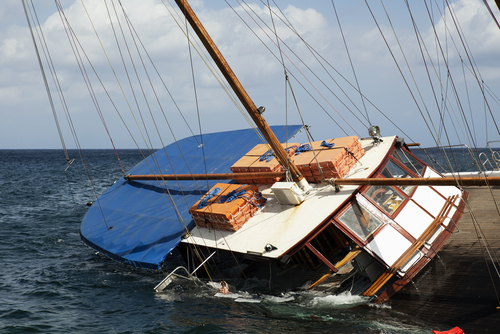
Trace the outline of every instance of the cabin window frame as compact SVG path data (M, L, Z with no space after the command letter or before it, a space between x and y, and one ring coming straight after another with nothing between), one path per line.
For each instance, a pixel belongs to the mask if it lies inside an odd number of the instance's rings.
M383 173L383 172L391 162L393 164L411 177L420 177L415 172L408 168L399 159L395 157L395 152L402 150L412 158L417 160L416 161L424 168L420 171L424 174L428 166L422 161L416 157L408 150L402 147L393 147L393 148L389 155L381 166L374 175L375 178L388 178ZM415 193L417 186L413 186L411 190L408 193L400 187L396 186L385 186L396 191L397 194L404 199L393 212L388 212L367 193L375 186L364 186L361 190L361 192L367 199L384 213L391 219L394 220Z
M360 206L355 197L345 205L345 207L340 210L334 215L332 220L338 228L348 235L351 239L361 246L365 246L373 240L373 239L382 228L388 224L397 225L392 227L405 231L408 234L404 229L395 222L395 219L401 211L411 199L418 187L415 186L407 193L399 187L395 186L390 186L403 200L393 212L389 213L385 210L366 193L374 186L365 186L360 189L359 194L372 204L379 210L381 214L385 216L393 222L392 224L384 221L379 225L364 238L360 236L340 219L356 202ZM373 177L378 178L389 178L382 174L382 173L390 162L394 164L412 177L419 177L415 172L411 170L397 158L394 155L397 150L403 150L405 154L409 154L415 160L424 167L421 171L423 176L429 166L424 162L415 156L408 150L402 147L396 147L394 146L388 156L381 165L378 170L374 173ZM371 218L376 217L373 214Z
M366 246L374 237L386 224L383 220L376 228L366 235L366 238L364 238L358 234L347 224L342 221L341 217L356 204L362 206L354 197L353 199L346 204L345 207L335 214L333 220L336 226L350 237L354 241L361 246ZM380 221L378 218L365 209L366 213L373 219Z
M400 165L402 165L414 175L417 177L424 177L425 172L429 166L423 161L413 154L410 150L405 148L406 147L394 147L394 149L391 153L391 158L392 158L397 161ZM410 168L407 167L405 163L396 157L396 152L400 151L406 155L408 155L423 167L421 171L421 175L420 176L416 173Z
M399 213L410 200L410 196L398 187L396 186L375 186L367 186L363 188L361 192L363 196L379 209L383 213L393 220L396 218ZM385 210L384 206L371 197L373 196L368 194L372 188L377 188L381 189L386 188L390 188L390 190L395 191L397 196L402 197L402 202L397 205L396 209L391 212ZM384 202L391 199L389 198L385 198L381 197ZM382 177L378 176L378 178L386 178ZM416 188L411 191L414 192ZM389 195L392 197L393 195Z
M409 169L402 163L391 154L391 156L387 160L383 166L377 173L377 176L384 178L389 178L382 174L384 173L383 172L389 163L393 163L394 164L398 167L400 168L413 178L415 178L419 177L419 176ZM398 188L410 198L412 197L417 188L417 186L409 186L413 188L407 193L402 188L398 187L396 188ZM424 164L424 173L426 172L425 171L428 166Z

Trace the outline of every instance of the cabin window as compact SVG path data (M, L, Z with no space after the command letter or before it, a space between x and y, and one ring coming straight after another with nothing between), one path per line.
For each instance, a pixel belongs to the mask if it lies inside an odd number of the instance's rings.
M393 157L401 163L412 172L418 176L419 177L423 177L424 171L426 166L419 161L411 154L407 151L403 149L399 148L396 148L393 153Z
M383 223L361 205L357 202L353 202L353 204L338 218L342 224L343 224L356 235L361 239L365 241L370 235L380 227Z
M381 174L385 177L388 178L408 178L412 177L412 174L408 171L390 159L387 164L383 170ZM412 192L415 187L413 186L400 186L398 187L408 195Z
M365 194L375 203L381 208L390 216L394 214L398 208L405 200L404 196L398 192L395 188L388 186L372 186L368 188Z

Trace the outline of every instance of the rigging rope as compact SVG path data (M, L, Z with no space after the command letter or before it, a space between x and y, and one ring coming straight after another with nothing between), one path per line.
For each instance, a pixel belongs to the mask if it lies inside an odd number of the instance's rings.
M492 11L490 6L489 5L487 0L483 0L483 2L488 10L488 11L492 17L492 18L496 24L499 29L500 29L500 25L498 21ZM500 2L497 1L499 0L496 0L498 5L500 10Z
M279 7L273 0L276 6L280 11L287 22L283 22L283 20L278 16L277 16L285 25L289 27L292 32L301 40L321 66L330 78L337 86L358 111L362 114L360 109L356 105L350 98L349 96L335 79L324 65L325 63L329 67L347 83L348 85L359 93L365 101L366 101L376 110L390 123L403 134L408 138L413 141L415 141L389 117L381 110L366 96L360 91L348 80L341 73L310 45L301 37L292 25L288 20ZM339 99L340 102L355 116L356 116L343 102ZM325 87L329 90L328 86ZM315 99L315 102L319 104ZM306 66L308 64L303 64ZM324 64L321 62L322 60ZM362 123L362 122L358 119Z
M324 101L328 104L331 109L335 111L340 118L351 128L354 133L357 133L355 129L350 125L340 113L319 90L299 68L290 58L286 53L282 52L282 53L308 83ZM239 0L236 1L254 22L269 39L272 43L276 45L274 41L259 23L251 16L250 12L260 19L267 28L272 31L262 19L259 15L256 14L252 7L248 5L245 1L241 1L248 7L249 11L241 4ZM341 130L345 132L345 131L340 125L312 95L300 81L295 78L295 76L288 70L289 74L296 79L300 86L305 90L328 116L338 125ZM279 59L269 48L257 35L249 26L243 19L242 20L247 26L279 62ZM301 61L304 66L324 85L331 92L327 85L324 84L307 65L305 62ZM282 39L281 42L300 60L301 60L286 44ZM241 18L232 7L231 7L236 14Z
M187 231L187 228L184 223L181 215L177 208L177 206L175 202L174 202L172 198L169 190L166 186L165 181L163 181L164 185L164 187L161 187L161 183L160 186L163 190L164 188L164 190L168 196L169 199L178 217L181 224L183 224L184 227ZM129 133L136 144L137 147L139 148L139 147L136 142L127 126L126 126L125 122L124 124L125 126L129 132ZM113 104L115 107L115 109L123 122L124 121L115 105ZM156 163L156 160L154 154L152 156L154 162ZM153 171L153 169L149 166L149 162L146 160L151 171ZM96 72L96 75L99 79L99 77ZM106 89L104 88L106 92L107 93ZM101 83L102 85L102 81L100 81ZM110 97L109 95L108 93L108 97ZM145 158L144 156L143 154L143 158ZM136 123L137 125L137 120ZM147 143L146 145L148 146ZM159 180L158 182L160 182ZM123 10L123 7L122 8ZM126 17L126 14L125 15ZM97 35L97 32L96 33ZM90 64L90 61L89 62ZM144 139L144 136L143 137Z
M139 132L147 148L150 153L152 152L152 147L149 146L145 138L142 130L136 117L131 105L123 88L113 65L107 53L103 43L96 29L92 19L83 1L81 0L82 5L89 20L90 24L91 24L97 39L99 41L102 50L108 62L108 64L112 72L119 87L123 97L136 124ZM103 123L107 130L106 124L104 120L104 116L99 109L99 114ZM110 136L109 133L108 131L108 136Z
M69 161L69 157L64 140L59 122L52 97L44 69L43 65L37 45L31 24L31 21L28 14L28 10L26 4L24 0L22 2L30 32L31 34L37 57L40 69L41 70L45 88L48 96L54 118L61 142L66 160Z
M333 77L320 60L321 59L327 64L343 79L353 88L356 89L349 81L332 66L306 41L301 36L274 0L273 2L286 21L285 23L279 15L275 14L277 18L281 20L284 25L292 31L306 47L321 67L354 107L363 116L361 111L342 87ZM345 102L338 96L333 91L310 67L307 63L302 60L283 40L282 42L295 57L304 65L325 88L362 124L363 123ZM314 100L333 121L332 116L321 106L317 100L313 98ZM312 98L312 95L299 81L299 83ZM335 120L334 122L340 127L340 126ZM260 20L265 24L265 23L261 18ZM254 11L254 15L258 16ZM291 74L296 80L295 76ZM261 0L262 4L263 0Z
M251 118L245 110L232 90L212 60L210 56L206 54L204 47L200 45L197 39L188 39L191 44L219 84L224 90L235 106L240 112L240 113L264 144L266 142L264 138L251 119ZM178 26L183 34L187 37L187 32L186 30L190 28L188 26L185 30L183 25L178 22L183 21L184 17L174 11L177 14L178 20L174 15L169 7L165 4L164 0L162 2L167 10ZM174 8L170 0L168 0L172 8Z
M121 7L135 45L145 72L149 80L150 85L165 121L184 161L190 174L191 170L182 149L179 146L177 139L160 101L143 60L142 60L136 40L140 43L144 52L147 56L163 85L184 121L197 143L199 143L198 140L191 129L179 107L158 71L145 47L132 24L120 1ZM165 144L164 143L156 122L150 110L151 116L157 131L158 136L164 148L164 152L171 170L175 175L175 169L168 153L165 148ZM165 180L158 180L159 186L167 189L166 192L169 192L167 185ZM158 173L162 175L161 167L157 163L155 152L152 156L157 167ZM203 194L196 180L192 180L201 194ZM181 192L184 196L184 192L178 179L176 181ZM189 231L183 222L182 223L185 230L189 235ZM187 206L189 206L186 199L184 198ZM178 218L182 221L182 217Z
M231 99L237 108L250 125L262 142L265 142L265 139L252 121L250 117L244 109L243 111L242 105L237 100L236 96L228 86L226 80L222 78L222 74L218 70L213 62L204 52L199 52L204 48L197 48L193 42L193 38L189 38L189 28L186 21L185 24L185 30L183 27L174 16L170 10L165 4L163 0L162 1L172 17L186 37L187 37L191 64L193 80L194 82L194 75L191 51L191 46L195 49L219 83L223 88ZM239 267L239 262L231 250L229 243L225 242L228 248ZM195 250L199 258L202 253ZM200 133L201 137L201 124L199 121ZM190 236L189 230L187 233L188 237ZM208 269L204 266L206 270L208 275ZM198 44L198 42L195 38L195 43ZM198 120L200 120L199 113L198 114ZM221 237L226 241L224 236ZM203 144L201 144L202 150L203 148ZM194 247L198 247L196 243ZM205 243L206 244L204 238L202 238ZM208 186L208 179L207 184Z
M290 86L291 84L288 79L287 70L284 61L283 57L283 53L280 45L278 36L276 31L276 27L274 22L273 13L269 4L269 0L267 0L267 7L268 7L271 20L275 36L276 36L276 42L279 52L281 60L281 63L283 67L285 82L285 98L286 112L285 117L286 121L285 123L287 127L288 125L288 104L286 100L288 95L287 92L287 81ZM290 172L290 166L288 165L287 166L283 166L285 169L285 173ZM288 163L288 159L286 159L287 165ZM299 111L299 108L297 104L297 108ZM286 137L287 137L288 140L288 134Z
M369 124L371 124L367 108L366 109L365 99L363 98L363 94L361 94L361 90L360 86L354 67L351 57L344 34L342 28L339 17L338 16L336 8L333 0L331 0L334 11L339 27L342 38L348 57L349 61L355 80L358 91L366 114L366 118L367 118Z
M119 111L114 103L100 78L92 64L84 51L70 26L68 21L64 17L63 21L64 23L65 21L71 32L71 36L68 35L68 38L74 38L74 44L72 43L70 44L75 46L73 49L78 61L80 67L86 83L92 98L95 106L105 126L105 123L100 110L99 105L91 87L90 81L86 75L84 68L83 63L79 57L78 48L77 50L76 45L79 45L83 53L86 57L89 63L95 74L98 79L120 118L124 124L131 137L139 150L139 146L135 140ZM179 212L175 203L172 198L167 187L164 188L162 187L168 196L168 197L181 224L185 227L182 217ZM60 13L64 16L64 11L63 13L62 8L60 5ZM153 170L149 164L148 160L145 160L149 166L150 170ZM143 158L145 159L144 155L141 150L141 154L143 154ZM106 218L103 216L104 222ZM90 15L88 20L91 20ZM98 37L96 30L95 32ZM108 133L109 136L109 130Z

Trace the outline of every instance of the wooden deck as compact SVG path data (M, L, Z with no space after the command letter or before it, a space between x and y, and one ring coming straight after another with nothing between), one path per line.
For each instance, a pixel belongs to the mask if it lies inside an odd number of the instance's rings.
M410 283L404 288L393 296L389 302L394 310L412 315L437 326L436 330L447 330L457 325L467 333L498 333L500 326L500 302L497 297L500 293L500 279L480 240L472 219L471 211L476 218L490 248L493 258L500 259L500 218L496 208L500 203L500 187L496 187L491 190L485 187L470 187L466 189L470 193L469 200L470 210L466 208L463 216L458 226L458 230L451 236L438 254L414 280L414 284Z

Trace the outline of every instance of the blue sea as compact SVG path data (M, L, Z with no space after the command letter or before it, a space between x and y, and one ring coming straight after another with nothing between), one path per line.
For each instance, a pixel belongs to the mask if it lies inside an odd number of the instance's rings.
M432 329L448 330L391 310L390 306L372 306L362 299L347 295L335 297L311 292L293 293L281 296L266 295L266 283L261 283L263 294L249 295L248 291L233 291L230 297L219 296L216 290L207 284L177 284L161 293L155 293L153 288L165 277L164 273L133 269L100 256L80 242L78 233L79 225L88 208L86 203L103 193L122 174L114 150L84 150L83 154L90 176L85 173L78 151L70 151L70 157L77 160L68 167L62 150L0 150L0 333L282 333L430 333ZM118 150L120 158L126 172L143 158L138 150Z

